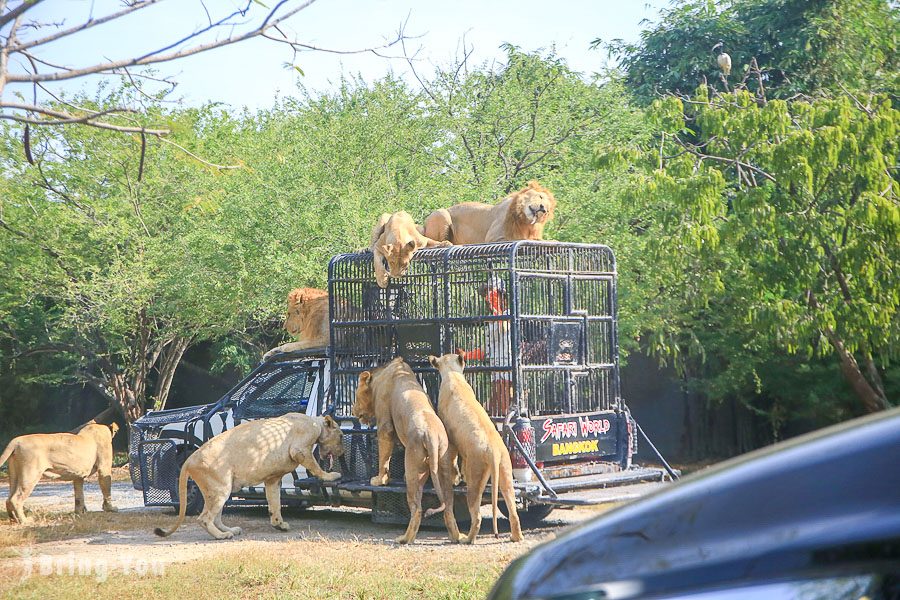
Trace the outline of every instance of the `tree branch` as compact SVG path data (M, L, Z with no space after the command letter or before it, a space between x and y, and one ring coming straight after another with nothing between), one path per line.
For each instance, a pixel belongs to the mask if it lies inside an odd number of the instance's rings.
M59 31L46 37L14 45L10 48L10 52L17 52L48 43L79 32L89 29L93 27L116 19L159 2L162 0L141 0L132 3L122 10L97 19L92 18L85 22L71 28Z
M697 150L690 145L684 142L676 136L672 136L674 140L689 153L703 160L709 160L731 164L755 172L773 183L777 183L776 178L765 171L749 163L743 162L736 158L720 157L720 156L705 154Z
M169 134L169 130L159 129L151 129L140 126L125 126L112 124L105 121L95 121L94 119L107 115L125 112L134 112L129 109L121 108L110 109L102 111L91 111L92 114L78 116L64 111L59 111L39 106L26 104L7 102L0 102L0 108L8 108L46 115L54 118L54 120L43 120L28 118L13 114L6 114L0 113L0 118L35 125L50 125L73 124L81 123L100 128L129 133L145 133L160 136Z
M0 27L4 26L11 21L19 17L44 0L23 0L22 4L16 8L11 10L4 15L0 15Z
M196 160L208 166L222 170L237 169L241 168L243 165L220 165L209 162L199 157L173 141L162 137L157 137L161 141L173 145Z
M280 0L269 13L259 27L245 33L197 45L193 47L164 54L160 53L197 36L209 29L208 27L194 33L177 42L139 57L105 62L77 69L68 69L51 73L29 74L9 74L5 79L9 82L62 81L88 75L108 72L125 67L141 66L172 61L213 49L230 45L261 35L279 23L310 6L316 0L307 0L276 19L271 17L289 0ZM235 12L227 18L234 17Z
M26 240L36 245L43 251L55 259L60 260L63 258L59 253L35 240L31 236L24 232L16 229L9 225L4 219L0 218L0 228L1 228L16 236Z

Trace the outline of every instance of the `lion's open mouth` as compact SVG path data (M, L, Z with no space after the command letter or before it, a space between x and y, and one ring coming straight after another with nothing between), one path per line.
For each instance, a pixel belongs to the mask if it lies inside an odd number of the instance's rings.
M530 224L534 225L540 220L546 216L547 212L546 208L540 207L528 207L528 211L530 214Z

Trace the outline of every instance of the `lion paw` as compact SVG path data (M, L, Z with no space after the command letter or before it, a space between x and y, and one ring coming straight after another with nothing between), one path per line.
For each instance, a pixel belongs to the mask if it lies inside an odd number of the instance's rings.
M388 476L376 476L370 479L370 485L375 486L381 486L387 484L388 480Z
M339 472L326 472L322 478L323 480L328 481L334 481L340 479L343 475Z
M285 522L281 522L272 524L273 527L281 531L285 531L285 532L290 530L290 525Z
M102 508L103 511L108 512L119 512L119 509L111 503L109 502L104 502Z
M410 543L406 535L403 535L395 539L395 542L399 544L406 544Z
M75 514L85 514L87 511L85 506L83 505L76 505L74 511Z
M449 247L454 245L453 243L448 240L444 240L444 241L439 242L439 246L444 247Z

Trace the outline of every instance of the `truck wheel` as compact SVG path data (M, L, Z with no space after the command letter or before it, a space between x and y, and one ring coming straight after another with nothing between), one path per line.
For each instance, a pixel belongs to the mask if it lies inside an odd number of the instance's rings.
M191 516L199 515L202 511L204 506L204 498L199 488L192 479L188 479L187 485L186 504L186 515ZM184 463L187 459L197 448L192 446L183 446L178 449L178 457L179 475ZM176 506L176 513L179 508Z
M537 527L541 525L543 521L554 509L553 505L541 504L532 504L526 509L518 509L517 513L519 517L521 526L526 528ZM508 511L505 502L498 499L498 507L503 516L508 519Z

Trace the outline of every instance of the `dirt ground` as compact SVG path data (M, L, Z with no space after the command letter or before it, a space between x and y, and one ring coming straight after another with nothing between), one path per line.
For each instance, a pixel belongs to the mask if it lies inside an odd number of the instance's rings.
M331 549L359 546L378 549L395 547L394 538L402 533L404 526L372 523L370 510L341 508L284 509L285 519L293 528L288 532L279 532L270 527L265 507L227 509L223 521L230 526L241 526L244 534L233 540L216 541L191 518L170 538L160 538L151 533L155 526L170 527L175 518L173 509L145 508L141 493L133 489L129 482L114 482L113 497L120 513L99 513L101 499L96 481L84 485L88 515L77 517L69 514L74 503L71 484L41 482L25 506L35 518L35 524L25 527L8 523L5 512L0 512L0 595L27 572L54 569L57 574L73 573L76 564L105 565L112 570L127 573L130 566L137 564L154 569L237 553L270 553L277 548L310 547L310 541ZM465 560L482 560L498 563L500 568L539 543L553 538L568 527L596 515L609 507L555 511L537 528L526 529L526 542L518 544L510 543L505 519L500 519L500 538L491 536L490 508L485 505L482 532L474 547L449 546L445 529L422 529L415 545L403 550L414 561L417 552L465 553ZM0 486L0 499L8 495L8 486L4 481Z

